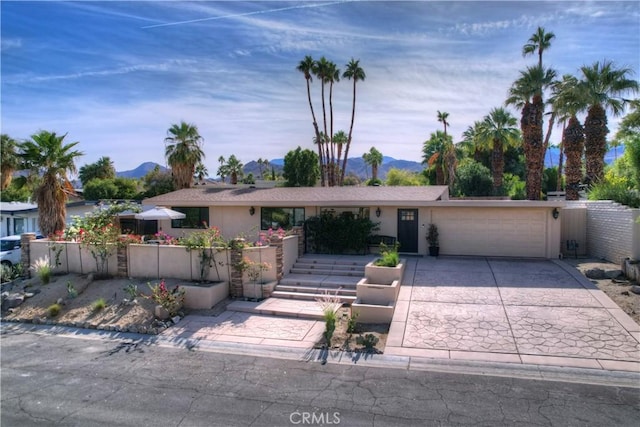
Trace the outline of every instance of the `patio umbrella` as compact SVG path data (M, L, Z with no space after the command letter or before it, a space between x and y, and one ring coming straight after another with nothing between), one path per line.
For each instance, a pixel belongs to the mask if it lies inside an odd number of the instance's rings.
M186 214L163 207L157 207L157 206L152 209L136 214L134 218L141 220L165 220L182 219L186 218ZM160 277L159 272L160 268L159 249L159 242L160 241L156 242L158 246L157 253L158 275L158 280Z
M145 220L165 220L182 219L187 218L185 214L181 212L175 211L165 207L157 207L157 206L152 209L136 214L135 217L136 219Z

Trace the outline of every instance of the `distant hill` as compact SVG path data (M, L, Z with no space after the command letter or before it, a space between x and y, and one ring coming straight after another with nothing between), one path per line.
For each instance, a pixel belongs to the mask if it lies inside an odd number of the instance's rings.
M547 150L545 158L545 167L557 167L558 165L560 150L556 147L552 147ZM621 146L616 149L610 149L605 155L605 164L610 164L614 162L617 158L621 157L624 153L624 146ZM566 163L566 158L562 161Z
M161 171L167 171L168 169L154 162L145 162L132 170L116 172L116 176L126 178L133 178L138 179L144 177L147 173L151 171L157 166L159 167Z
M405 170L413 172L420 172L424 170L422 163L414 161L396 159L388 156L384 156L382 165L379 166L378 173L380 179L384 180L389 170L393 168ZM347 174L352 174L364 180L371 177L371 168L367 165L361 157L353 157L348 159L347 168ZM122 177L139 179L143 177L157 166L159 166L161 171L167 171L168 169L154 162L146 162L132 170L116 172L117 176ZM547 151L545 158L545 167L558 166L559 154L559 148L553 147ZM277 175L283 171L284 159L280 158L271 160L268 167L262 167L265 176L271 173L272 166ZM251 173L258 179L260 176L260 167L256 161L251 161L244 165L244 172L245 176ZM613 163L616 157L616 150L612 149L606 153L605 158L606 165ZM215 174L217 167L213 170L210 170L210 178L216 180L220 179ZM624 146L617 147L617 157L621 157L624 152Z

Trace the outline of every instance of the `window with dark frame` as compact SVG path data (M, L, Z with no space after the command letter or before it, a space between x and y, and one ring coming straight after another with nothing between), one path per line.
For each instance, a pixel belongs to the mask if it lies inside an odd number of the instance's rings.
M172 220L171 223L171 228L180 228L201 229L206 228L209 224L209 207L170 207L174 210L185 214L187 218Z
M286 230L291 228L294 226L298 226L303 224L305 219L305 213L304 208L281 208L263 207L261 210L261 230L276 229L281 228Z

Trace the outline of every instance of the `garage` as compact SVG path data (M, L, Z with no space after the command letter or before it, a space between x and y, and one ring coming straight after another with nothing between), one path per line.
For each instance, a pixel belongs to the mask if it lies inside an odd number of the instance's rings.
M444 255L507 256L512 257L533 257L548 258L548 221L553 221L548 209L490 208L473 207L475 208L449 208L432 210L432 222L438 226L440 237L440 253Z

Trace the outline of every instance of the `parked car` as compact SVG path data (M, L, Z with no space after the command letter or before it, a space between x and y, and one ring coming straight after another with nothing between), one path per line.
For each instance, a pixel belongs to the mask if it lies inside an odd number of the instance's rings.
M21 235L13 235L0 238L0 262L4 265L11 266L15 264L19 264L21 261ZM38 239L44 238L40 234L35 237Z
M4 237L0 239L0 262L4 265L11 266L20 263L21 255L21 243L19 234L18 235L10 236Z

